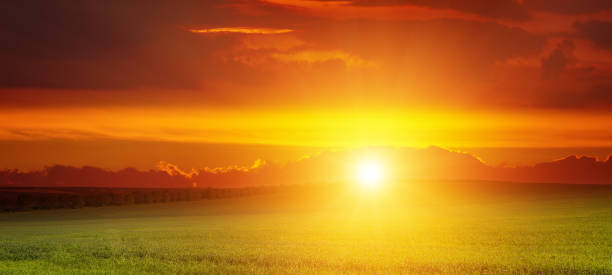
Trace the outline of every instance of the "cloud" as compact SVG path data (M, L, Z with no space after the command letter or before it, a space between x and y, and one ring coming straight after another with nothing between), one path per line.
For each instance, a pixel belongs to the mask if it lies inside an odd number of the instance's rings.
M612 22L606 21L599 21L595 20L593 21L578 22L574 23L574 28L576 29L578 36L588 40L592 41L595 46L601 49L608 50L612 50Z
M358 56L339 51L295 51L297 52L279 53L272 54L273 58L283 62L293 62L309 64L329 62L330 61L341 61L348 67L375 68L377 65L373 62L365 60Z
M532 167L520 167L512 169L508 168L505 171L512 173L505 177L511 180L545 182L572 183L612 184L612 156L604 161L599 161L595 158L583 156L584 157L570 156L563 159L555 161L537 164Z
M612 9L612 1L604 0L557 0L553 1L545 0L524 0L523 2L525 7L531 10L543 11L569 15L574 15L594 13L610 10Z
M562 73L566 83L574 82L585 86L575 90L586 94L596 86L606 86L605 80L611 78L597 65L606 65L607 53L583 47L582 38L591 41L599 49L612 50L610 23L605 21L585 21L574 24L578 36L559 34L575 41L577 56L590 60L573 60L569 47L559 48L541 58L548 34L534 31L534 26L556 24L545 17L544 21L516 24L503 20L465 19L445 19L449 12L432 11L433 16L416 17L437 19L417 20L411 15L389 18L381 16L380 5L410 5L436 9L452 9L497 18L520 18L524 11L519 1L454 1L446 0L424 1L352 1L350 5L333 6L335 12L360 10L358 13L335 17L334 12L326 13L316 8L296 7L260 1L182 1L180 5L164 1L82 1L71 3L62 0L36 1L0 2L0 58L4 66L0 67L0 108L92 107L141 106L195 108L225 106L333 106L387 104L493 108L506 107L541 106L539 99L557 91L554 83L542 83L537 64L541 63L542 75L549 79ZM533 77L510 78L512 68ZM592 67L594 73L586 76L575 67ZM508 82L498 85L499 78Z
M178 166L164 161L160 161L157 165L157 169L165 172L172 176L176 176L178 175L182 176L186 178L191 178L194 174L198 173L196 171L186 172L181 170Z
M269 69L262 64L262 70L253 71L247 64L233 61L232 56L255 56L263 54L255 49L242 48L246 34L279 34L299 36L305 45L302 52L343 52L358 45L365 47L373 41L376 45L397 43L392 52L379 52L378 56L403 54L410 50L423 50L418 46L439 48L441 53L450 52L445 48L455 40L462 46L447 56L454 60L460 57L483 59L485 54L496 60L523 54L523 50L534 46L527 33L500 25L451 21L443 22L399 22L386 25L375 22L363 22L362 26L345 23L336 24L333 20L307 15L304 11L285 6L256 1L186 1L176 6L163 1L116 1L70 3L59 0L42 2L30 1L0 3L0 56L4 64L0 70L0 86L13 88L18 87L116 90L145 88L172 89L203 89L203 83L224 81L233 82L266 81L265 75L282 74L288 70L300 70L296 68L278 68L278 72L260 72ZM317 36L329 37L340 26L355 34L339 47L330 48ZM491 0L471 5L487 8ZM351 55L370 60L356 52L347 52ZM192 32L203 34L215 33L220 35L196 35ZM345 38L341 32L336 39ZM460 7L464 1L455 1ZM465 37L474 36L473 42ZM377 46L374 51L384 50ZM358 27L364 27L361 33Z
M510 59L537 56L544 45L544 37L522 29L491 22L440 19L434 20L334 20L298 8L258 1L186 1L176 6L164 1L117 1L67 3L60 0L40 2L30 1L0 3L0 57L4 64L0 72L0 107L37 108L43 107L136 106L207 106L264 105L276 102L288 105L329 104L343 105L348 101L383 102L391 99L393 103L404 102L470 100L482 92L470 87L489 80L492 66Z
M212 169L208 168L186 172L171 164L163 163L156 170L140 171L133 169L124 169L115 172L93 167L50 166L41 171L21 172L14 170L0 171L0 186L87 186L132 187L228 187L263 185L325 183L345 182L352 179L357 161L362 158L376 158L387 164L388 179L395 180L428 179L435 180L482 180L567 183L586 184L601 184L612 183L612 157L602 162L594 158L572 156L559 160L537 164L533 166L513 167L494 167L484 164L476 157L470 154L433 147L424 149L372 148L349 151L328 152L315 156L283 164L272 163L259 160L249 167L232 166Z
M545 106L547 105L556 108L579 109L596 109L596 108L604 110L608 109L612 107L612 84L608 84L606 85L595 85L583 91L560 91L550 94L548 99L544 105Z
M496 1L482 0L398 0L354 0L350 1L347 1L349 5L360 6L388 6L407 5L431 8L436 9L448 9L487 17L517 20L527 20L529 17L527 10L517 1L513 0L500 0Z
M559 76L567 66L576 61L574 54L575 46L572 40L565 40L560 42L550 55L545 57L541 60L542 70L542 74L544 79L554 78Z
M302 40L315 42L318 47L328 49L341 49L345 52L359 56L367 60L380 61L391 71L402 72L406 75L416 75L415 79L437 77L447 80L461 74L471 74L475 77L482 77L482 72L486 72L492 65L512 58L534 56L540 52L545 42L543 37L528 32L523 29L505 26L498 23L451 19L438 19L421 21L413 20L394 22L371 20L349 20L332 22L320 25L315 25L297 34Z
M14 87L85 89L126 89L149 88L172 89L198 89L202 87L203 76L214 79L246 76L226 73L240 71L235 64L228 64L218 58L218 53L242 43L238 37L225 35L212 37L194 34L184 30L199 26L203 29L220 31L219 26L259 26L255 28L225 28L235 34L250 32L267 33L271 32L286 33L288 29L280 25L290 25L303 20L304 16L280 6L256 1L249 2L226 0L200 1L182 1L180 5L164 1L81 1L75 3L61 0L41 1L18 1L0 3L0 59L4 60L0 71L0 87Z
M206 34L207 33L232 33L253 34L283 34L292 32L295 30L287 29L280 29L266 28L244 27L223 27L219 28L195 29L189 29L189 32Z
M117 171L111 171L94 167L76 167L56 165L48 167L41 171L21 172L14 170L10 170L0 171L0 185L5 186L41 186L45 187L58 186L85 186L108 187L122 187L155 188L162 187L179 188L192 187L193 183L186 177L180 174L171 175L165 171L159 170L140 171L130 168Z

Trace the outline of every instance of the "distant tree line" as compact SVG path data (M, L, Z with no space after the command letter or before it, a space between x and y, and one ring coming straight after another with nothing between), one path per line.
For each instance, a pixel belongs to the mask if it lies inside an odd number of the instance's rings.
M263 186L259 187L229 188L160 188L142 189L134 188L130 189L124 188L94 188L62 187L44 188L38 187L0 188L0 209L4 211L17 211L41 209L49 209L95 207L115 205L125 205L159 203L202 200L207 199L221 199L285 192L298 192L305 187L297 186Z

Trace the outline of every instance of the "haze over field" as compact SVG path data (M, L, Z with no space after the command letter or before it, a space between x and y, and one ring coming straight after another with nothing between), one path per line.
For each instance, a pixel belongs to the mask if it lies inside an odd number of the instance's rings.
M45 273L194 274L373 274L611 274L610 260L612 239L612 187L600 185L596 189L583 185L523 185L491 183L430 182L423 184L413 183L402 188L394 187L384 192L365 193L353 188L323 189L313 193L303 189L298 192L270 193L246 197L160 204L23 212L0 215L0 269L3 273L36 274Z

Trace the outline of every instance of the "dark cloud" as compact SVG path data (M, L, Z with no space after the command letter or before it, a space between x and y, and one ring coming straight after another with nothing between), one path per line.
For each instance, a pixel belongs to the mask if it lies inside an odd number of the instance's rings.
M612 1L606 0L557 0L553 1L547 0L524 0L523 2L525 7L531 10L543 11L562 14L573 15L595 13L612 9Z
M606 161L600 161L591 157L586 157L568 156L570 157L555 161L537 164L531 167L506 168L505 170L509 173L506 178L519 181L570 183L612 184L612 158L609 157Z
M464 20L442 19L437 20L392 22L365 20L341 21L313 27L299 34L306 40L315 41L320 45L326 47L345 50L368 59L381 60L392 65L395 70L401 71L408 75L419 75L423 78L448 74L465 74L474 73L482 77L481 73L487 71L490 66L497 62L501 62L511 58L537 55L541 50L545 41L543 37L528 32L523 29L510 27L491 22L480 22Z
M577 32L578 36L588 40L592 41L595 46L602 49L607 50L612 50L612 22L608 21L601 21L593 20L595 21L577 22L573 24Z
M151 188L167 187L182 188L193 186L189 179L181 175L173 175L161 170L140 171L135 169L130 168L117 171L113 171L92 167L76 167L56 165L48 167L41 171L21 172L14 170L10 170L0 171L0 185L5 186L84 186L109 187L128 187Z
M612 107L612 84L606 85L597 85L590 87L585 91L562 91L550 94L548 100L542 105L546 107L562 108L575 109L601 109L605 110Z
M203 76L216 77L223 76L223 72L236 71L215 58L215 53L232 47L238 40L230 36L200 36L186 31L191 26L206 27L248 26L269 27L285 27L298 20L299 16L281 7L260 2L226 1L181 1L180 6L170 1L36 1L25 1L0 2L0 59L4 60L0 71L0 87L73 88L90 89L113 89L147 87L168 88L200 88Z
M377 156L384 160L399 166L395 169L387 171L391 179L401 180L420 179L469 180L483 180L568 183L583 184L603 184L612 183L612 157L602 162L593 158L571 156L561 160L514 168L487 166L471 154L456 152L434 147L424 149L395 149L385 148L338 152L330 152L282 165L258 161L250 167L239 167L235 166L212 169L208 168L186 172L182 171L172 164L164 163L157 170L141 171L133 169L126 169L115 172L92 167L79 168L64 166L51 166L42 171L24 172L13 170L0 171L0 186L97 186L130 187L190 187L196 184L200 187L226 187L264 185L342 182L350 180L354 162L361 156Z
M373 99L416 102L431 101L435 104L471 104L491 92L478 90L506 73L492 69L496 65L517 58L533 58L541 53L546 39L543 35L530 32L526 29L505 25L501 22L448 19L424 20L333 20L328 18L307 16L303 10L259 1L182 1L180 5L167 1L26 1L1 2L0 5L0 88L0 107L63 107L156 105L188 107L208 105L259 104L335 104L361 100L355 89L347 89L345 83L368 90L379 89L376 95L363 94L364 102ZM410 5L463 11L498 18L520 18L527 13L517 1L429 1L408 0L404 1L352 1L351 5ZM268 41L252 48L246 47L245 34L205 34L189 33L188 28L214 28L231 26L291 29L295 31L285 35L299 41L298 46L274 47L276 41ZM600 49L612 49L611 22L587 21L575 23L578 36L591 41ZM554 77L565 71L573 59L571 42L565 42L541 60L544 78ZM546 97L547 87L538 87L540 79L530 79L521 84L511 84L508 89L530 91L529 99ZM375 69L348 74L346 59L373 65ZM527 7L538 7L537 1L525 1ZM476 104L498 104L488 98ZM509 102L522 100L511 92ZM315 56L313 60L290 59L299 56L307 58ZM607 94L600 91L594 94L599 99ZM25 88L44 88L36 90L15 90ZM520 69L539 78L539 74ZM411 90L402 95L396 90ZM538 106L538 102L520 102Z
M264 102L334 102L333 94L323 92L328 89L348 93L337 97L344 102L356 96L349 90L337 87L343 78L354 80L355 76L346 74L348 64L341 57L381 66L381 75L363 74L364 82L376 78L405 79L411 85L437 85L441 79L461 79L461 83L483 79L491 65L511 58L536 55L544 45L544 38L521 29L490 22L459 20L403 21L384 22L371 20L341 21L308 17L291 8L258 2L188 1L176 6L164 1L146 3L135 1L79 2L74 5L58 0L35 6L33 2L3 3L0 32L0 55L5 65L0 68L0 88L57 88L57 90L0 90L0 105L27 107L49 106L166 105L186 106L192 104L252 104ZM300 40L300 47L283 49L245 47L245 34L200 34L188 32L187 28L231 27L250 26L296 29L289 36ZM286 62L272 57L299 55L300 50L338 56L315 62ZM153 89L183 90L174 94L160 92ZM76 91L62 91L58 89L72 89Z
M514 0L500 0L496 1L482 0L396 0L351 0L348 4L358 6L387 6L408 5L432 8L437 9L447 9L474 14L487 17L517 20L527 20L529 16L527 11L521 4Z
M566 68L569 65L575 61L574 51L575 47L573 41L569 40L565 40L560 42L550 55L545 57L541 61L543 78L546 79L558 77Z

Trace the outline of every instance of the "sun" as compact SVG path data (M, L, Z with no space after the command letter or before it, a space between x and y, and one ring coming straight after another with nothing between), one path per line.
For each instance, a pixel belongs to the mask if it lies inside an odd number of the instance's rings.
M357 165L356 172L356 177L361 186L369 188L374 188L378 187L382 183L384 176L384 172L383 165L379 161L371 160L366 160L361 162Z

